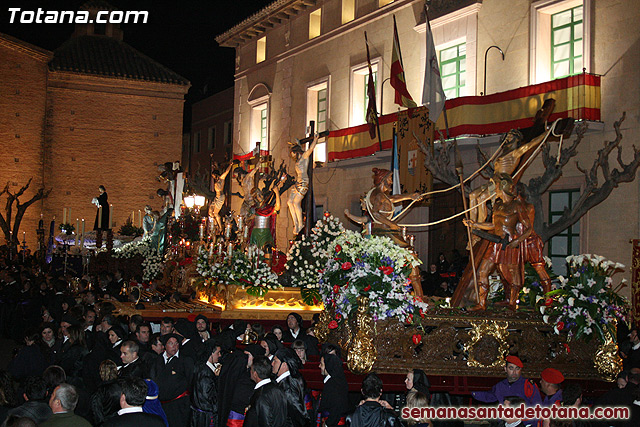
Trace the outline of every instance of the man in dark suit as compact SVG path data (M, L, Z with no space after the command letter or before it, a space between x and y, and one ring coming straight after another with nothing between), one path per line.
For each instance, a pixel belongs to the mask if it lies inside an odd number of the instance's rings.
M286 426L290 427L303 427L308 425L310 421L304 400L305 386L304 380L300 374L301 362L295 351L290 348L282 348L277 351L272 361L272 372L276 378L275 381L282 389L285 393L287 399L288 413Z
M300 314L293 312L288 315L286 320L288 328L283 333L282 341L291 343L297 339L303 339L306 335L306 331L302 326L303 320Z
M181 354L180 349L181 336L171 333L161 337L165 350L163 354L158 357L150 372L150 378L159 386L159 397L168 420L170 426L188 426L190 419L190 401L189 397L194 367L194 363L191 358Z
M104 423L102 427L139 427L143 426L147 427L165 427L165 424L161 417L148 413L144 413L142 407L145 402L148 388L144 380L136 378L127 378L119 381L122 389L122 393L120 397L120 406L122 409L118 411L118 416L111 418Z
M271 364L268 358L264 356L256 356L251 367L251 378L256 384L250 403L245 416L244 427L282 427L286 426L287 420L287 399L283 390L271 381L270 377L271 373Z
M139 378L143 379L148 376L146 366L139 357L139 348L137 343L133 341L125 341L121 346L120 350L121 352L121 358L123 365L119 369L118 374L120 378Z
M219 373L220 345L215 339L210 339L205 344L206 349L205 353L209 355L206 361L195 366L191 396L191 427L208 427L211 425L216 425L218 421L218 386L217 381Z

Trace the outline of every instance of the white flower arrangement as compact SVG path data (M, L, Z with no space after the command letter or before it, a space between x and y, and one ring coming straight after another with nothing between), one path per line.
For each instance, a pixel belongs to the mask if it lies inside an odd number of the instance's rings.
M309 236L303 238L292 245L287 255L286 269L291 273L291 285L297 287L309 289L317 289L319 286L319 281L325 269L327 262L333 254L335 246L334 241L340 235L345 232L343 225L336 217L330 216L317 221Z
M164 269L164 263L162 257L152 245L151 238L152 237L148 236L139 240L131 242L113 250L113 256L117 258L122 258L129 259L139 255L144 258L142 263L143 269L143 281L150 281L156 278Z
M556 333L566 330L570 339L578 339L582 337L590 338L595 332L603 342L609 334L615 341L615 321L623 320L628 308L628 303L625 298L618 295L613 288L613 283L612 275L624 268L624 265L610 261L599 255L585 254L566 257L569 268L569 273L567 278L560 276L559 280L560 284L559 288L547 294L547 299L541 298L544 302L538 300L540 313L544 314L543 319L546 323L553 324Z
M243 289L247 289L247 293L253 295L262 296L267 293L269 289L279 289L283 287L278 283L278 277L264 260L264 252L258 249L252 252L252 256L248 257L244 252L238 251L234 251L230 260L227 255L221 254L215 254L214 261L209 261L209 252L201 246L199 252L196 267L196 271L205 278L210 278L215 284L226 285L234 284L239 286ZM203 281L205 287L212 281Z

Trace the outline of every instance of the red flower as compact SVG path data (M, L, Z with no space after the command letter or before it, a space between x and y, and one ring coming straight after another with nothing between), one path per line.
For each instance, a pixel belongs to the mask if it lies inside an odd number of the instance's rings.
M547 298L545 302L545 306L549 306L553 303L553 299L551 298Z
M336 245L335 250L336 253L339 253L342 249L343 248L339 245Z
M338 322L339 321L342 319L342 315L339 313L338 312L335 316L335 318Z
M424 313L422 309L419 309L419 313L422 318L424 318Z
M414 345L416 345L420 344L422 337L420 334L414 334L412 337L412 338Z
M378 268L381 271L386 275L390 275L394 271L393 267L387 266L382 266Z
M348 262L344 262L341 267L343 271L344 270L348 270L351 269L352 265L351 263L347 261Z
M371 290L371 286L369 285L368 285L362 290L366 291L370 291Z
M561 331L562 329L563 331L565 324L564 326L564 322L560 321L557 324L557 329Z
M337 292L338 294L340 290L340 286L338 285L334 285L333 290L333 292L337 294Z
M570 353L570 349L568 344L567 343L563 343L563 345L565 348L568 354Z
M409 314L409 315L406 320L406 323L411 323L413 320L413 314Z
M333 320L330 323L329 321L328 328L330 329L334 329L338 328L338 324L337 321Z

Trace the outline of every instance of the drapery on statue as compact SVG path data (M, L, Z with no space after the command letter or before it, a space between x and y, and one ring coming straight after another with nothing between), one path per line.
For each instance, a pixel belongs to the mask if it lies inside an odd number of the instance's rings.
M209 207L209 217L213 220L217 230L217 233L223 233L223 228L222 221L219 214L224 204L225 200L224 187L226 178L234 163L230 163L222 174L217 168L213 170L212 175L213 183L216 196L214 200Z
M280 192L280 188L284 182L284 179L275 179L277 180L265 181L265 187L261 190L257 188L254 191L254 199L256 204L254 221L249 243L254 244L262 249L267 245L275 245L275 240L276 218L281 206Z
M305 152L303 148L299 143L290 143L290 156L295 162L296 182L290 191L287 204L294 223L294 236L299 234L304 225L301 203L309 188L309 177L307 171L309 163L309 159L313 152L318 142L319 135L315 134L313 140Z
M529 210L525 203L516 195L514 183L510 175L505 173L499 173L493 178L497 199L494 206L492 222L476 222L472 220L464 220L465 225L473 229L491 231L484 236L491 241L481 260L478 270L478 304L470 308L471 311L485 310L487 305L487 298L489 290L489 275L498 269L505 284L504 288L506 297L503 304L515 311L520 290L524 282L523 271L524 262L521 251L520 244L530 237L533 227Z
M555 99L547 99L544 103L541 109L537 112L533 126L520 130L512 130L507 133L503 139L504 145L504 152L493 163L494 175L504 173L512 176L518 166L523 155L536 148L544 139L544 135L546 128L546 123L555 106ZM496 195L494 183L490 181L469 193L469 204L470 208L477 208L470 211L470 220L478 222L486 221L487 215L486 201L495 199Z

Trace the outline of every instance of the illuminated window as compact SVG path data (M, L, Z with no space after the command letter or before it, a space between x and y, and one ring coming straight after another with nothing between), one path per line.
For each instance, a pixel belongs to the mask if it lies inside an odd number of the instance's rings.
M309 19L309 40L319 36L321 33L321 8L320 8L310 13Z
M208 150L212 150L215 148L216 140L215 142L216 135L216 131L215 127L212 127L208 128Z
M591 71L591 35L593 0L539 0L533 2L531 6L530 39L530 83L535 84L580 73L585 69L587 73Z
M551 15L551 78L560 78L582 72L583 64L583 6L582 5Z
M554 236L548 241L548 253L553 265L553 270L555 274L567 274L566 257L570 255L576 255L580 253L580 222L578 221L569 228ZM554 191L549 191L549 219L551 223L559 219L563 215L565 207L571 209L579 198L580 192L577 188L572 190Z
M366 123L366 113L369 99L367 90L368 78L369 76L367 63L352 68L351 79L351 113L349 126L354 126ZM380 65L380 57L372 61L372 70L374 81L378 114L380 111L380 88L377 82L379 80L378 72Z
M355 16L355 0L342 0L342 24L344 24L354 20Z
M328 129L328 79L314 84L307 88L307 124L311 121L315 121L315 132L322 132ZM326 162L326 138L321 138L316 146L314 153L314 161Z
M260 63L266 59L266 36L263 37L257 40L257 50L256 63Z
M458 97L463 93L463 89L465 85L466 75L466 44L462 43L439 51L439 59L443 88L447 99Z
M268 150L268 132L269 128L268 123L268 105L266 102L253 106L251 117L251 148L255 147L255 144L259 142L261 150Z

